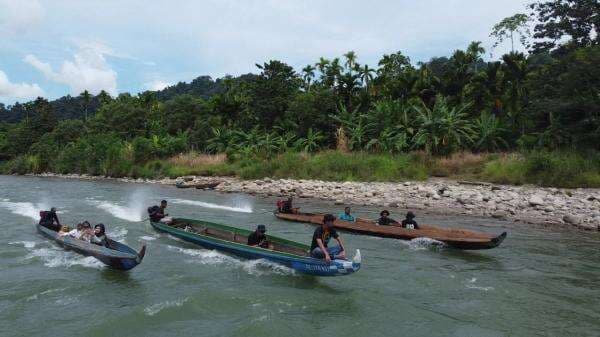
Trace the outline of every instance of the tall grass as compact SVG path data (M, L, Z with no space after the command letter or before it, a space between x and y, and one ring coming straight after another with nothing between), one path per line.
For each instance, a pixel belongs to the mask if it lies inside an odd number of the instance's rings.
M189 175L220 176L236 176L246 179L258 179L263 177L325 180L330 181L389 181L424 180L431 176L442 176L457 179L475 179L497 183L518 185L525 184L571 188L580 187L600 187L600 153L554 152L535 152L503 154L486 154L456 153L447 157L433 157L421 152L395 155L358 152L348 153L336 151L327 151L318 153L288 152L270 158L253 156L242 156L210 155L193 152L179 154L167 159L156 159L136 164L131 158L131 151L126 148L115 147L108 150L94 162L82 159L82 150L77 148L62 153L49 168L55 172L100 174L114 177L125 176L144 178L175 177ZM34 155L23 155L0 165L0 173L40 173L42 169L39 158Z
M554 152L540 151L542 152L532 152L520 155L514 154L503 156L486 164L482 176L486 179L493 182L511 184L522 184L526 183L544 186L571 188L584 187L600 187L600 154L598 153Z

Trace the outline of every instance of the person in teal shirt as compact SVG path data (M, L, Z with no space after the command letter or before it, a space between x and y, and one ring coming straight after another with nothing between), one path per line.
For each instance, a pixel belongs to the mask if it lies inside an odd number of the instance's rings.
M344 212L345 213L341 213L338 217L339 220L354 222L356 221L355 217L351 215L351 211L350 207L345 207Z

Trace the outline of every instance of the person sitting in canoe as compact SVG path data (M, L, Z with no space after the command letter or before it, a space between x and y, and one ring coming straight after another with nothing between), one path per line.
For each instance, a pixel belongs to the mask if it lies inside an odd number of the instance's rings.
M69 236L77 239L81 239L81 237L83 234L84 227L83 223L78 223L75 228L67 232L60 232L59 235L62 236Z
M247 244L250 246L256 246L267 249L273 249L272 245L268 240L265 233L266 233L266 229L265 225L261 224L259 224L254 232L249 235L248 238Z
M43 226L54 231L60 232L58 231L60 231L62 227L56 213L56 209L57 208L53 207L48 211L40 211L40 218L39 225Z
M105 233L105 228L104 224L100 223L94 226L94 233L95 234L90 237L90 243L91 243L109 248L108 240Z
M380 212L380 217L377 222L377 224L382 226L397 225L398 223L397 221L389 217L390 214L388 210L384 210Z
M335 221L335 217L331 214L326 214L324 216L322 225L316 228L313 235L311 246L311 255L313 258L324 259L329 262L334 259L345 259L345 250L342 239L333 227L333 222ZM327 247L332 236L338 242L338 246Z
M148 208L149 217L152 222L158 222L160 221L167 216L169 215L167 213L166 215L164 211L167 207L167 202L166 200L162 200L160 204L160 206L155 205L151 207Z
M419 227L417 223L414 219L415 218L415 214L411 211L409 211L408 213L407 211L406 217L401 223L403 228L412 229L419 229Z
M351 214L351 208L349 207L345 207L344 212L345 213L341 213L338 217L339 220L347 221L351 222L355 222L356 220L356 218L352 215Z

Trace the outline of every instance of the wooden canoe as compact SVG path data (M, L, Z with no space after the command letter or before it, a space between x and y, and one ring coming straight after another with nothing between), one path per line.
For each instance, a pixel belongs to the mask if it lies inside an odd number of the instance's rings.
M361 256L358 250L352 261L337 259L328 263L324 260L309 257L309 247L299 243L268 235L268 239L273 246L273 250L247 245L247 238L251 231L205 221L179 218L174 218L171 223L159 222L150 222L156 230L167 233L181 239L198 245L208 249L218 250L249 259L265 259L288 267L301 273L319 276L340 276L352 274L360 269L361 263Z
M57 232L47 228L38 224L36 225L38 232L54 241L65 249L74 251L85 256L92 256L112 268L120 270L129 270L141 263L145 255L146 245L142 246L141 250L138 252L126 245L113 240L109 239L109 248L101 246L68 236L61 236Z
M460 229L449 229L428 225L419 225L420 229L408 229L397 226L382 226L378 225L373 221L364 220L360 219L355 222L351 222L337 219L334 223L334 228L358 234L381 237L409 240L417 238L429 238L443 242L449 246L457 249L470 250L477 250L494 248L500 245L507 235L506 231L497 236L491 234ZM304 213L295 213L291 214L275 212L275 216L279 219L316 225L321 225L324 214Z

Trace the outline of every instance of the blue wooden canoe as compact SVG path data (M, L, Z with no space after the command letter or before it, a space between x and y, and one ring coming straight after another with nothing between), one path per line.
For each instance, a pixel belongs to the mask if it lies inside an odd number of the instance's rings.
M168 233L178 238L201 246L205 248L218 250L249 259L263 259L283 265L304 274L320 276L341 276L351 274L359 270L361 265L361 255L358 249L352 261L337 259L328 263L324 260L309 257L309 246L269 235L268 238L274 249L266 249L247 245L247 238L251 231L219 224L198 220L176 218L170 223L150 221L152 226L159 231Z
M60 236L57 232L47 228L38 224L37 229L41 234L53 240L65 249L74 251L85 256L92 256L112 268L120 270L129 270L141 263L145 255L146 245L142 246L141 250L138 252L126 245L113 240L109 239L109 248L90 243L85 241L68 236Z

